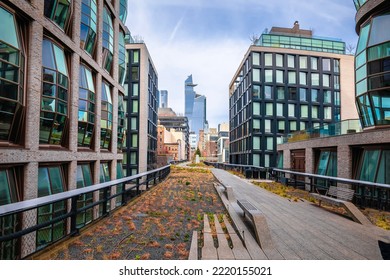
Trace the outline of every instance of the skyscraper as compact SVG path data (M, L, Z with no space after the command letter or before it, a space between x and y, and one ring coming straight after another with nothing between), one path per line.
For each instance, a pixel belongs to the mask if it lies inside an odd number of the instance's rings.
M193 89L198 85L193 83L192 74L185 81L185 115L188 119L189 123L190 131L194 132L199 137L199 130L203 130L207 127L206 112L206 96L198 94Z
M268 167L275 167L277 157L276 146L284 135L295 131L357 117L356 109L350 102L354 97L353 87L354 83L353 74L353 56L345 54L345 43L340 40L314 37L311 30L301 30L297 21L292 28L283 28L273 27L270 32L264 34L249 48L230 85L230 163L245 164Z
M166 90L161 90L160 93L160 108L168 108L168 91Z

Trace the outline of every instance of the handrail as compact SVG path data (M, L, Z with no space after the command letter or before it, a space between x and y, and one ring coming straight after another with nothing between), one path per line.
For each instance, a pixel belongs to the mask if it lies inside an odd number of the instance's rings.
M390 185L388 184L377 183L352 179L343 178L339 177L335 177L322 175L307 173L298 172L294 171L275 168L272 168L271 171L281 172L284 173L296 175L303 176L310 178L314 178L323 179L344 183L356 185L362 185L375 187L382 188L386 188L390 189Z
M0 206L0 216L12 214L23 211L29 210L51 203L53 203L71 198L77 196L100 190L117 185L138 179L139 178L161 171L169 167L169 165L153 170L145 172L139 174L110 181L109 182L101 183L78 189L71 190L64 192L37 198Z

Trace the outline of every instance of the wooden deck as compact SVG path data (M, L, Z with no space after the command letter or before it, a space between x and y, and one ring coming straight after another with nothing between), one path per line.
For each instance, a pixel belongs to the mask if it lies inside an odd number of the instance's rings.
M222 197L232 219L238 229L238 234L244 232L247 250L253 259L286 259L290 260L299 259L313 260L342 259L349 260L368 259L381 260L387 252L382 252L379 244L390 244L390 232L373 226L359 224L350 219L327 210L309 202L293 202L269 192L223 170L213 169L213 173L222 185L230 186L236 199L247 199L265 215L275 249L272 251L262 250L258 247L254 251L250 244L250 228L244 223L242 210L234 202ZM252 256L257 253L257 257Z

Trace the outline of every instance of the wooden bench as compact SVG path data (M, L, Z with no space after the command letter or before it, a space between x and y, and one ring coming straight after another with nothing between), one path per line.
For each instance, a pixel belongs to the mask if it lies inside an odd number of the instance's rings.
M321 202L323 201L330 204L335 206L342 207L346 210L348 214L354 221L364 225L373 225L356 206L351 202L354 196L354 190L344 187L330 186L328 190L327 190L325 194L315 193L310 193L310 195L319 201L319 206L321 206Z
M251 221L254 227L255 236L259 245L260 245L261 249L265 250L269 249L273 250L274 248L272 241L271 236L266 219L262 212L258 209L251 203L247 200L243 199L239 199L241 200L237 200L237 203L244 212L244 217L247 216Z

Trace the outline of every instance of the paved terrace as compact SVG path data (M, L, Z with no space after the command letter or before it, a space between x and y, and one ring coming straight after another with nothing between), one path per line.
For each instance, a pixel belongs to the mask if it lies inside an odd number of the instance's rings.
M374 226L365 226L357 223L345 217L329 211L314 204L306 201L293 202L265 190L252 184L246 180L238 177L226 171L218 169L211 169L214 175L222 185L232 187L236 200L244 199L248 200L262 212L266 218L273 243L277 252L264 252L268 259L280 258L289 260L300 259L319 260L336 259L383 259L384 254L388 254L390 243L390 232ZM236 203L231 201L230 208L231 215L237 215L242 218L243 213Z

